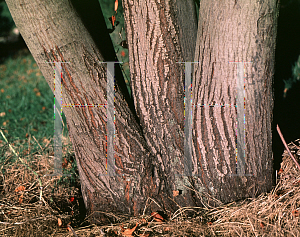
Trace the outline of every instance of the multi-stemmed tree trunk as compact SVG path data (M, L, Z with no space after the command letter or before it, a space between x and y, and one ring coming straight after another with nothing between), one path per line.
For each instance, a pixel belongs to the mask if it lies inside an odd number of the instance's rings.
M200 0L198 31L194 0L133 1L123 0L130 63L132 100L128 95L118 64L115 65L116 77L115 100L115 143L114 150L116 176L105 176L106 172L106 107L63 107L80 175L82 192L86 207L90 213L94 213L95 220L103 223L113 221L113 213L132 214L137 215L160 209L168 214L183 206L199 206L206 203L217 204L211 197L227 202L269 190L272 184L271 122L272 118L272 84L277 15L276 1ZM105 104L107 96L106 65L103 61L116 61L100 8L97 1L61 0L6 0L11 13L18 28L50 87L54 92L53 77L54 64L49 61L70 62L62 65L63 104ZM236 173L236 133L237 129L236 98L237 64L228 62L253 62L245 65L245 173L253 175L232 176ZM185 67L183 61L194 61L193 86L193 115L191 147L192 176L184 176L185 155L184 138L185 131L184 100ZM218 103L232 106L217 107Z

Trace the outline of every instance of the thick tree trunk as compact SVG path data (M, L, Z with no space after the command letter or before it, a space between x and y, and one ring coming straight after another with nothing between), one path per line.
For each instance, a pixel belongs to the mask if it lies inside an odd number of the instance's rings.
M224 202L233 201L245 197L253 196L270 190L272 185L272 177L273 161L271 145L271 130L273 103L272 83L274 71L275 48L278 10L275 0L259 1L233 1L201 0L200 5L198 32L195 60L200 63L194 64L195 74L195 87L193 84L193 103L197 105L193 111L193 125L194 129L193 144L194 172L199 174L200 178L195 186L200 193L204 190L209 191L211 195ZM238 73L242 73L240 80L244 76L244 81L237 83ZM245 100L245 110L243 98L237 98L244 93ZM238 169L236 169L236 155ZM245 129L244 126L244 114L245 116ZM226 106L217 106L221 104Z
M115 145L116 172L119 176L106 176L106 144L107 116L105 107L64 107L63 111L66 117L70 136L73 146L79 171L81 183L81 189L86 207L89 212L101 211L95 216L101 223L109 223L114 221L110 214L106 215L101 213L125 213L139 215L144 209L146 200L151 192L152 185L151 180L151 157L139 126L128 105L120 91L118 83L116 84L115 95L115 126L116 130ZM100 63L104 61L89 33L84 26L69 1L65 0L46 1L36 0L8 0L7 5L20 32L49 85L54 92L54 64L45 62L56 61L70 63L62 65L63 76L62 81L63 88L62 92L63 104L105 104L107 96L106 63ZM99 22L96 24L105 24L105 22ZM107 32L97 32L103 35ZM100 8L98 14L102 14Z

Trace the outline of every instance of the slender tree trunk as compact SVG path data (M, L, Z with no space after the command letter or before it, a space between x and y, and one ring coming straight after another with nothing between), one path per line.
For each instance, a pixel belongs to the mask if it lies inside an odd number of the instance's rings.
M201 0L200 5L198 31L195 57L195 61L200 63L194 64L195 74L195 87L193 84L193 101L196 105L193 111L193 123L194 131L193 142L194 172L200 175L195 188L200 192L205 189L214 197L224 202L228 202L262 193L271 189L272 183L273 160L271 145L271 130L273 103L272 83L274 71L275 48L278 10L275 0L259 1L233 1ZM238 66L244 76L244 82L239 89L237 83ZM238 93L242 93L244 88L245 105L237 102ZM243 111L245 118L245 135L243 130L244 121L237 117L238 110ZM240 153L237 159L238 167L245 175L237 174L236 167L236 153ZM245 146L245 167L241 164ZM221 104L226 106L217 106Z

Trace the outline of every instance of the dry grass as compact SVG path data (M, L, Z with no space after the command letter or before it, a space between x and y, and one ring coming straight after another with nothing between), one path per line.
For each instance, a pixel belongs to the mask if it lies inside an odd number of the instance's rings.
M170 220L166 220L158 214L153 213L152 216L142 216L138 218L132 218L118 217L120 223L107 226L90 225L88 220L83 220L82 209L83 205L79 183L77 187L63 187L57 184L59 177L53 176L46 176L53 167L53 160L51 156L54 148L48 147L46 151L41 145L42 154L31 155L31 161L27 163L40 177L42 188L35 174L19 161L12 165L7 162L2 163L1 170L5 167L5 174L0 173L0 198L0 236L112 236L207 236L300 236L299 220L300 216L300 171L296 168L295 164L285 151L276 187L269 193L262 194L258 197L228 204L212 209L208 209L196 207L184 208L178 210ZM290 143L289 147L298 160L300 156L300 138L294 143ZM194 210L196 215L188 217L184 214L188 210ZM5 156L8 159L14 154L7 148Z

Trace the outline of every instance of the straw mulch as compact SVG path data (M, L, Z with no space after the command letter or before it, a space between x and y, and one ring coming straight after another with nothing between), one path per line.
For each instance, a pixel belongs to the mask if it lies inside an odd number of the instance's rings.
M45 176L53 166L52 154L53 156L53 147L41 148L40 154L30 154L31 162L25 156L23 160L37 173L41 180L42 186L36 176L19 159L12 166L9 161L14 155L6 144L2 143L0 146L7 161L1 164L0 181L0 236L95 236L138 236L142 237L161 236L300 236L299 220L300 216L300 171L285 150L283 157L283 161L277 177L277 186L269 193L263 193L258 197L223 205L217 208L209 209L194 207L180 209L169 219L164 218L162 213L153 213L149 216L142 216L138 218L129 218L125 216L117 216L118 223L107 226L90 225L89 218L85 218L84 207L80 190L79 179L74 187L70 187L57 184L60 177L54 176ZM297 161L300 156L300 138L293 143L289 143L289 147ZM194 210L195 216L185 216L187 210ZM65 168L70 167L71 160L66 160Z

